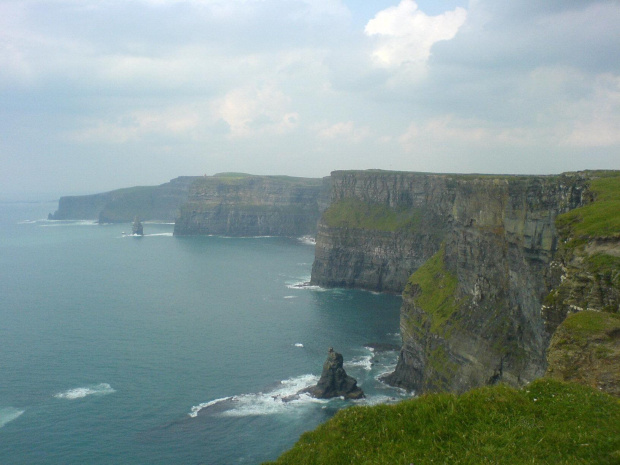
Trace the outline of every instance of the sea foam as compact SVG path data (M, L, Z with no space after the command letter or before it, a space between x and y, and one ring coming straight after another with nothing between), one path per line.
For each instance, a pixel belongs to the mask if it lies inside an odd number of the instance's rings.
M66 391L58 393L54 395L55 398L62 399L73 400L83 398L90 395L103 395L110 394L116 392L108 383L101 383L96 385L92 385L70 389Z
M4 407L0 409L0 428L1 428L8 423L16 419L24 413L24 411L13 407Z
M327 403L326 400L314 398L307 394L298 394L298 392L317 383L319 376L308 374L281 381L275 388L267 392L250 393L220 398L194 406L189 414L190 417L196 417L201 410L205 410L217 406L216 415L232 417L258 416L265 415L281 414L303 405Z
M314 246L316 245L316 241L314 237L310 236L303 236L298 238L298 241L306 245L310 245Z

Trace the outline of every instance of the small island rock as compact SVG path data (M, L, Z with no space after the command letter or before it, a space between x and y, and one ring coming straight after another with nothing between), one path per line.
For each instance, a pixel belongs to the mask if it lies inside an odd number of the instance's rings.
M328 352L328 356L323 366L323 370L319 381L316 385L308 388L304 391L317 398L324 398L343 397L347 399L359 399L365 397L363 390L357 386L357 381L352 377L347 375L343 367L343 356L330 348Z
M135 217L132 229L132 234L135 235L143 236L143 226L138 217Z

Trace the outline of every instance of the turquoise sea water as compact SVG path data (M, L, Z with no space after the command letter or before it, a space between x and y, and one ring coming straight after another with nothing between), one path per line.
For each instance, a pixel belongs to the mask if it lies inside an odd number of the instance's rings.
M302 432L313 428L340 408L353 404L342 400L319 401L305 396L287 402L284 398L317 381L329 346L344 354L346 371L356 378L369 397L362 404L400 399L404 394L377 381L377 377L395 365L397 352L368 349L371 343L397 343L400 297L359 291L327 290L297 286L309 278L315 248L299 239L265 238L172 237L172 224L145 224L145 238L122 235L131 230L131 225L98 225L85 221L51 222L43 219L58 206L54 203L0 203L0 464L255 464L274 458L294 444Z

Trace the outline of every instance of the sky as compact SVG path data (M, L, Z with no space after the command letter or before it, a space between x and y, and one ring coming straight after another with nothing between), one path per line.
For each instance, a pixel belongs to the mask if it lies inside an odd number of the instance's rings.
M340 169L371 169L463 173L549 174L585 169L620 169L620 0L55 0L0 0L0 193L49 192L71 194L100 192L127 186L161 184L177 176L235 172L320 177Z

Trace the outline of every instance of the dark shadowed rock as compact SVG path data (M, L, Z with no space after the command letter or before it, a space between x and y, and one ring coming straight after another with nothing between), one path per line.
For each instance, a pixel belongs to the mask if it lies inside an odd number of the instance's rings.
M343 397L349 399L359 399L365 397L362 389L357 386L357 381L353 378L347 375L343 367L343 356L330 348L328 352L328 356L323 366L322 374L319 381L316 386L313 386L303 391L309 393L314 397L319 398L324 398Z

